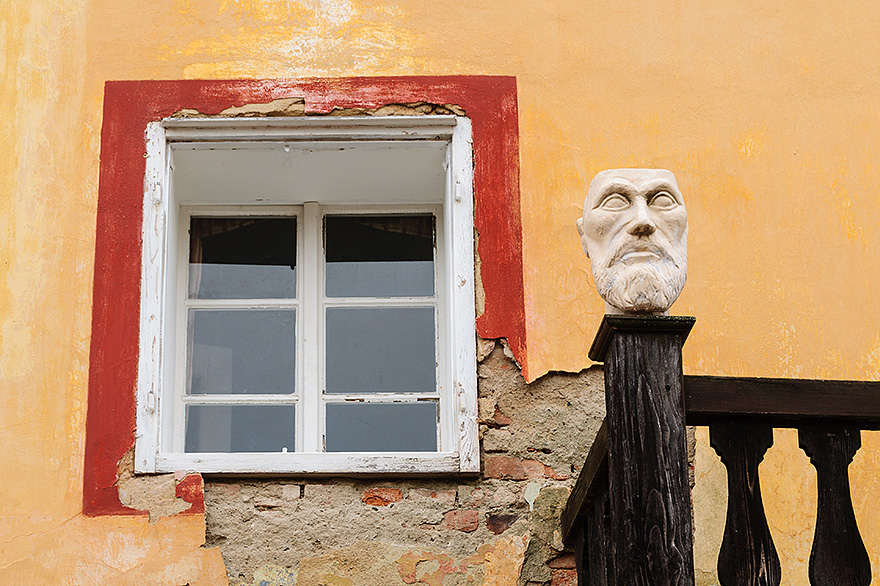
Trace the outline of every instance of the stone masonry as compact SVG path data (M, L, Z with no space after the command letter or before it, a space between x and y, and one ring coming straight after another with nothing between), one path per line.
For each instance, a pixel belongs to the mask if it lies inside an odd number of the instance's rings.
M207 545L220 547L232 586L358 586L362 585L495 586L564 586L576 584L573 555L561 542L559 516L604 414L603 371L595 367L576 374L550 374L527 385L502 341L480 341L479 406L482 472L478 477L391 478L251 479L205 478Z

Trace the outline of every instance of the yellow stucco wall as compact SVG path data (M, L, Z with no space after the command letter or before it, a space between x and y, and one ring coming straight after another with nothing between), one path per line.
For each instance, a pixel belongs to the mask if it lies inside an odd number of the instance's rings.
M687 372L729 375L880 379L880 323L877 319L880 258L880 172L872 152L880 142L880 4L865 2L651 1L616 3L574 0L525 0L456 2L329 0L161 0L150 2L107 0L10 0L0 6L0 113L0 446L0 583L224 583L223 566L218 551L199 549L205 525L199 516L167 518L152 526L143 518L86 519L80 516L101 102L105 79L146 79L436 74L515 74L519 84L521 176L529 369L532 379L551 369L576 371L588 365L586 353L603 307L593 290L573 225L592 174L610 166L660 166L674 170L687 200L691 225L689 282L674 312L699 317L684 354ZM765 482L766 504L789 584L805 584L815 478L791 432L781 431L762 469L779 472ZM723 473L700 431L697 503L700 579L709 584L724 514ZM875 568L880 569L880 524L871 508L879 500L880 440L868 433L852 473L860 522Z

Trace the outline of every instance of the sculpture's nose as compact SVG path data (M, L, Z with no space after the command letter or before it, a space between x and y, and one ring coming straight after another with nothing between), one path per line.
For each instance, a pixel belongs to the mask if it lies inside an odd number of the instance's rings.
M631 221L627 229L630 234L634 236L649 236L656 231L656 225L649 212L647 202L639 198L633 207L635 216Z

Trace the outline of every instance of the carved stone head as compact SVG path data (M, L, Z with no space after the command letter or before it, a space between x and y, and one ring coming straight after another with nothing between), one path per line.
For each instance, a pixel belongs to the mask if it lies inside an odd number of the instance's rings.
M686 209L674 175L669 170L649 169L612 169L600 172L594 177L585 200L582 218L576 222L585 252L590 259L595 283L599 293L606 302L606 313L664 314L678 297L685 283L687 274L687 244L688 226Z

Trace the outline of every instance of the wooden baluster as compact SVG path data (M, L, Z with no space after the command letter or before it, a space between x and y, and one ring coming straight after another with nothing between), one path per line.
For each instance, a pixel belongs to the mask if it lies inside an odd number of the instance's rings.
M608 546L609 533L607 509L608 505L607 481L594 497L590 518L587 522L595 535L591 540L589 545L591 565L590 572L590 586L605 586L609 585L608 560L610 553Z
M588 526L588 522L584 521L581 525L574 530L574 553L578 586L592 586L589 578L590 564L588 544L590 539L595 539L595 536L589 534Z
M773 430L770 425L749 421L730 419L717 419L710 424L710 443L727 468L728 484L728 502L726 524L718 562L718 576L721 586L777 586L781 579L781 568L765 516L760 489L758 466L767 450L773 443Z
M848 475L848 466L860 446L860 429L851 427L823 425L799 428L799 443L817 471L818 502L816 528L810 559L809 572L810 581L813 586L867 586L871 581L870 562L856 523L852 503Z
M609 562L610 552L608 546L609 527L607 482L598 490L589 506L589 513L574 538L574 550L579 586L607 586L610 582Z
M594 439L583 467L561 515L561 521L565 542L574 541L576 566L579 586L608 586L610 566L608 558L610 553L609 538L610 533L608 513L608 476L607 459L608 439L606 423L603 421Z

